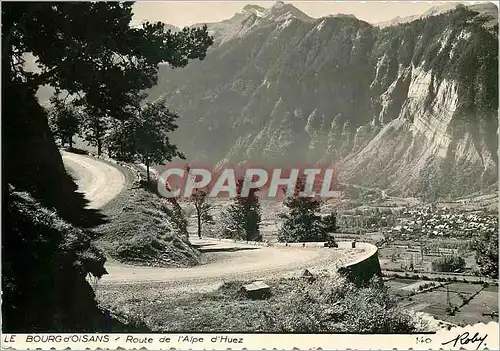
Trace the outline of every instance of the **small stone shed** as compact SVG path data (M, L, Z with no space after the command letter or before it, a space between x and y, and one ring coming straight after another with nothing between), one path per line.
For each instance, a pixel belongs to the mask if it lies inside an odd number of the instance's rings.
M271 287L262 281L255 281L250 284L246 285L245 285L241 288L246 294L249 298L256 299L264 299L270 296L271 294Z

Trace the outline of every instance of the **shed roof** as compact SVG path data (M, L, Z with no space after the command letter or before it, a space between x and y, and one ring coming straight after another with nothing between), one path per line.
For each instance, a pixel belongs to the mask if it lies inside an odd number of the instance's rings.
M271 287L262 281L256 281L242 287L248 291L252 291L264 289L268 289Z

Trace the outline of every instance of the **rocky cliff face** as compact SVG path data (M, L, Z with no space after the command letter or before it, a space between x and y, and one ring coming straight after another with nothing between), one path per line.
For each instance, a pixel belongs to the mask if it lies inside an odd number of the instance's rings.
M216 42L204 62L195 62L180 72L164 66L160 69L158 86L150 91L150 100L166 95L169 106L181 113L180 128L174 139L191 160L215 162L249 162L300 163L328 162L340 166L342 180L387 189L395 194L416 195L428 198L458 196L492 187L497 181L498 52L496 6L485 5L468 8L461 6L444 13L438 12L402 23L377 27L347 15L311 19L291 5L279 3L269 10L250 5L229 20L209 25Z

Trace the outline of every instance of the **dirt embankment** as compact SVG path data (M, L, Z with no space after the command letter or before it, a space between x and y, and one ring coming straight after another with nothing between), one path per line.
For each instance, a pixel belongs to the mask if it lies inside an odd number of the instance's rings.
M182 236L182 224L178 222L179 216L169 203L155 194L140 187L135 173L130 167L117 164L112 164L89 156L69 153L64 152L63 159L66 167L74 177L79 187L79 191L83 192L89 203L89 207L98 208L105 216L105 223L93 230L99 234L99 238L96 243L106 252L113 262L117 261L149 266L178 267L194 266L200 263L200 253L187 242Z

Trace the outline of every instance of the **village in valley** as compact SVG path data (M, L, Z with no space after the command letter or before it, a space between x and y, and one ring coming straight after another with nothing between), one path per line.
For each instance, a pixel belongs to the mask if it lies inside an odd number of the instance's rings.
M498 259L498 222L497 199L495 195L482 195L454 201L425 204L417 202L412 198L407 199L380 197L374 202L374 191L366 191L356 195L355 207L347 210L341 210L352 205L352 199L345 199L328 208L340 208L338 219L340 233L333 234L340 240L354 240L371 242L379 247L379 259L386 286L401 297L403 306L431 314L437 319L456 325L464 325L478 322L498 321L498 276L495 271L486 272L478 266L479 255L477 251L489 246ZM485 237L491 238L491 242L484 242Z
M370 189L361 190L353 186L345 185L341 197L322 202L322 216L335 212L338 228L330 235L335 242L365 242L376 246L385 285L399 298L401 306L430 314L446 327L452 325L463 325L480 322L498 321L498 277L495 270L485 271L478 251L490 249L493 256L498 245L498 215L495 195L483 195L447 202L424 203L412 198L392 197L378 190ZM262 212L261 230L264 242L269 246L280 245L276 234L282 224L278 214L284 211L283 203L273 200L261 200ZM217 222L217 214L228 205L224 200L217 200L211 206ZM206 225L203 234L212 237L220 237L217 226ZM194 236L195 217L191 214L190 223ZM488 242L484 241L485 236L492 239Z

